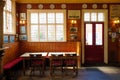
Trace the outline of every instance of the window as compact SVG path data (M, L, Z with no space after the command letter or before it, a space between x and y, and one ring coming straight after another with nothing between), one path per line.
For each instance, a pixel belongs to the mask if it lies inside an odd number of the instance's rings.
M93 39L92 41L93 35L92 37L93 31L93 29L92 24L86 24L86 34L85 32L86 36L86 45L93 45Z
M102 12L88 11L90 12L85 12L84 15L84 21L89 22L89 21L94 22L104 22L104 13Z
M14 13L15 12L14 9L12 9L12 6L13 6L12 1L11 0L6 0L6 4L4 8L4 11L3 11L3 19L4 19L4 34L14 34L15 33L15 29L13 24L13 15L15 15L15 13ZM15 6L15 5L14 5ZM14 12L13 11L14 11Z
M66 11L64 10L28 10L27 13L28 27L27 25L28 29L28 41L35 42L61 42L66 41Z

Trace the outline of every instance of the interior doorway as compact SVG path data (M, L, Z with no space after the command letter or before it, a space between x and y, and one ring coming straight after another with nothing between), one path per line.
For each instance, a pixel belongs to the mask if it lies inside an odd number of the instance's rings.
M108 32L107 34L108 30L108 10L82 10L82 30L81 28L82 34L81 33L82 39L82 41L81 39L82 43L82 64L91 64L96 65L96 63L101 63L99 64L103 63L107 64L108 62Z

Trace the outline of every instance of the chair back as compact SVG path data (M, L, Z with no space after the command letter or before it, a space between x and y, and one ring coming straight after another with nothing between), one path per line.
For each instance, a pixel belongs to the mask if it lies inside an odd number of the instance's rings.
M33 66L39 65L43 65L45 61L45 58L41 55L43 54L30 54L30 59L31 65L35 65Z
M62 66L62 60L63 54L51 54L50 59L50 65L57 66Z
M77 66L77 59L78 59L76 54L65 54L64 61L64 65L69 66Z
M77 54L65 54L65 56L77 56Z
M42 57L41 56L43 55L41 54L30 54L30 58Z

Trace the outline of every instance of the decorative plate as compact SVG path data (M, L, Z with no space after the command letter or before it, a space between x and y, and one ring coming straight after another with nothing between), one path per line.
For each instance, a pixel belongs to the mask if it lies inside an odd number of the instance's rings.
M64 9L66 8L66 4L61 4L61 8Z
M87 8L87 4L83 4L82 7L83 8Z
M50 4L50 9L54 9L55 7L55 5L54 4Z
M108 7L107 4L103 4L102 6L103 8L107 8Z
M32 5L31 4L27 4L27 8L30 9L32 8Z
M97 4L93 4L92 7L92 8L96 9L97 8Z
M39 4L38 7L39 9L43 9L43 4Z

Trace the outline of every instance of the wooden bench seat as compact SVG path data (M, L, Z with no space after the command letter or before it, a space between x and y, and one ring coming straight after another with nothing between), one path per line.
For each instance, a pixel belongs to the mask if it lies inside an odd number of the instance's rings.
M4 75L6 79L4 80L16 80L18 75L16 70L13 69L17 67L15 66L23 60L21 57L19 57L11 61L5 65L3 67L4 71Z
M21 59L23 58L19 57L10 62L6 64L3 68L5 70L11 69L13 67L21 61L23 60Z

